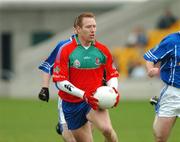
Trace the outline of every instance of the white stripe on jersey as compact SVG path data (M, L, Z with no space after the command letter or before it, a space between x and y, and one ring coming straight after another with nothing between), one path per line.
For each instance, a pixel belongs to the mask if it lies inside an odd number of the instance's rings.
M175 74L175 68L177 64L177 45L175 45L175 61L173 69L173 73L172 84L173 86Z

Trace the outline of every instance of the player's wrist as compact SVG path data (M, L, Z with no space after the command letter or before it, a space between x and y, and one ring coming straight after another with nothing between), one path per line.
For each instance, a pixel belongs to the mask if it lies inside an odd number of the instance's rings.
M85 91L84 91L82 96L84 97L82 99L86 101L87 103L88 99L89 95L90 96L89 92Z
M92 108L95 110L99 109L98 108L98 101L95 97L94 99L93 93L94 95L94 91L85 91L83 96L83 100L85 100L91 107Z

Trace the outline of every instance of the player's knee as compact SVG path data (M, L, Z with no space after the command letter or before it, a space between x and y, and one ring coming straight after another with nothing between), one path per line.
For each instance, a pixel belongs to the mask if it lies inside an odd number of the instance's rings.
M103 128L103 135L106 136L111 136L113 132L113 131L112 127L107 127L107 126Z
M163 138L165 137L160 136L155 136L156 142L165 142L167 141Z
M112 127L104 127L103 135L104 135L106 139L111 141L112 142L117 142L118 140L117 136L115 132Z
M76 142L75 138L71 137L73 138L64 138L64 141L67 142Z
M162 135L160 135L155 131L154 130L154 135L156 142L166 142L166 138Z

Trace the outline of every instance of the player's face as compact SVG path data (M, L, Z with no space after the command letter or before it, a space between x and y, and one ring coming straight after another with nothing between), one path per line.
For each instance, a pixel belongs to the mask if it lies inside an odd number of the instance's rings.
M83 18L82 23L82 27L78 27L77 30L78 34L82 41L83 40L85 42L89 42L94 41L95 37L96 29L96 22L94 18L87 18L89 17L85 18L87 17Z

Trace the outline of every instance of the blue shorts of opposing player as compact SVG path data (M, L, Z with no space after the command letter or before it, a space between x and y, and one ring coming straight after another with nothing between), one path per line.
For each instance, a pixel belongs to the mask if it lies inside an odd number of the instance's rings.
M84 102L76 103L72 103L64 101L62 101L62 106L64 114L68 128L68 129L73 130L77 129L84 125L88 120L87 120L86 116L90 110L92 108L87 103L83 101Z

